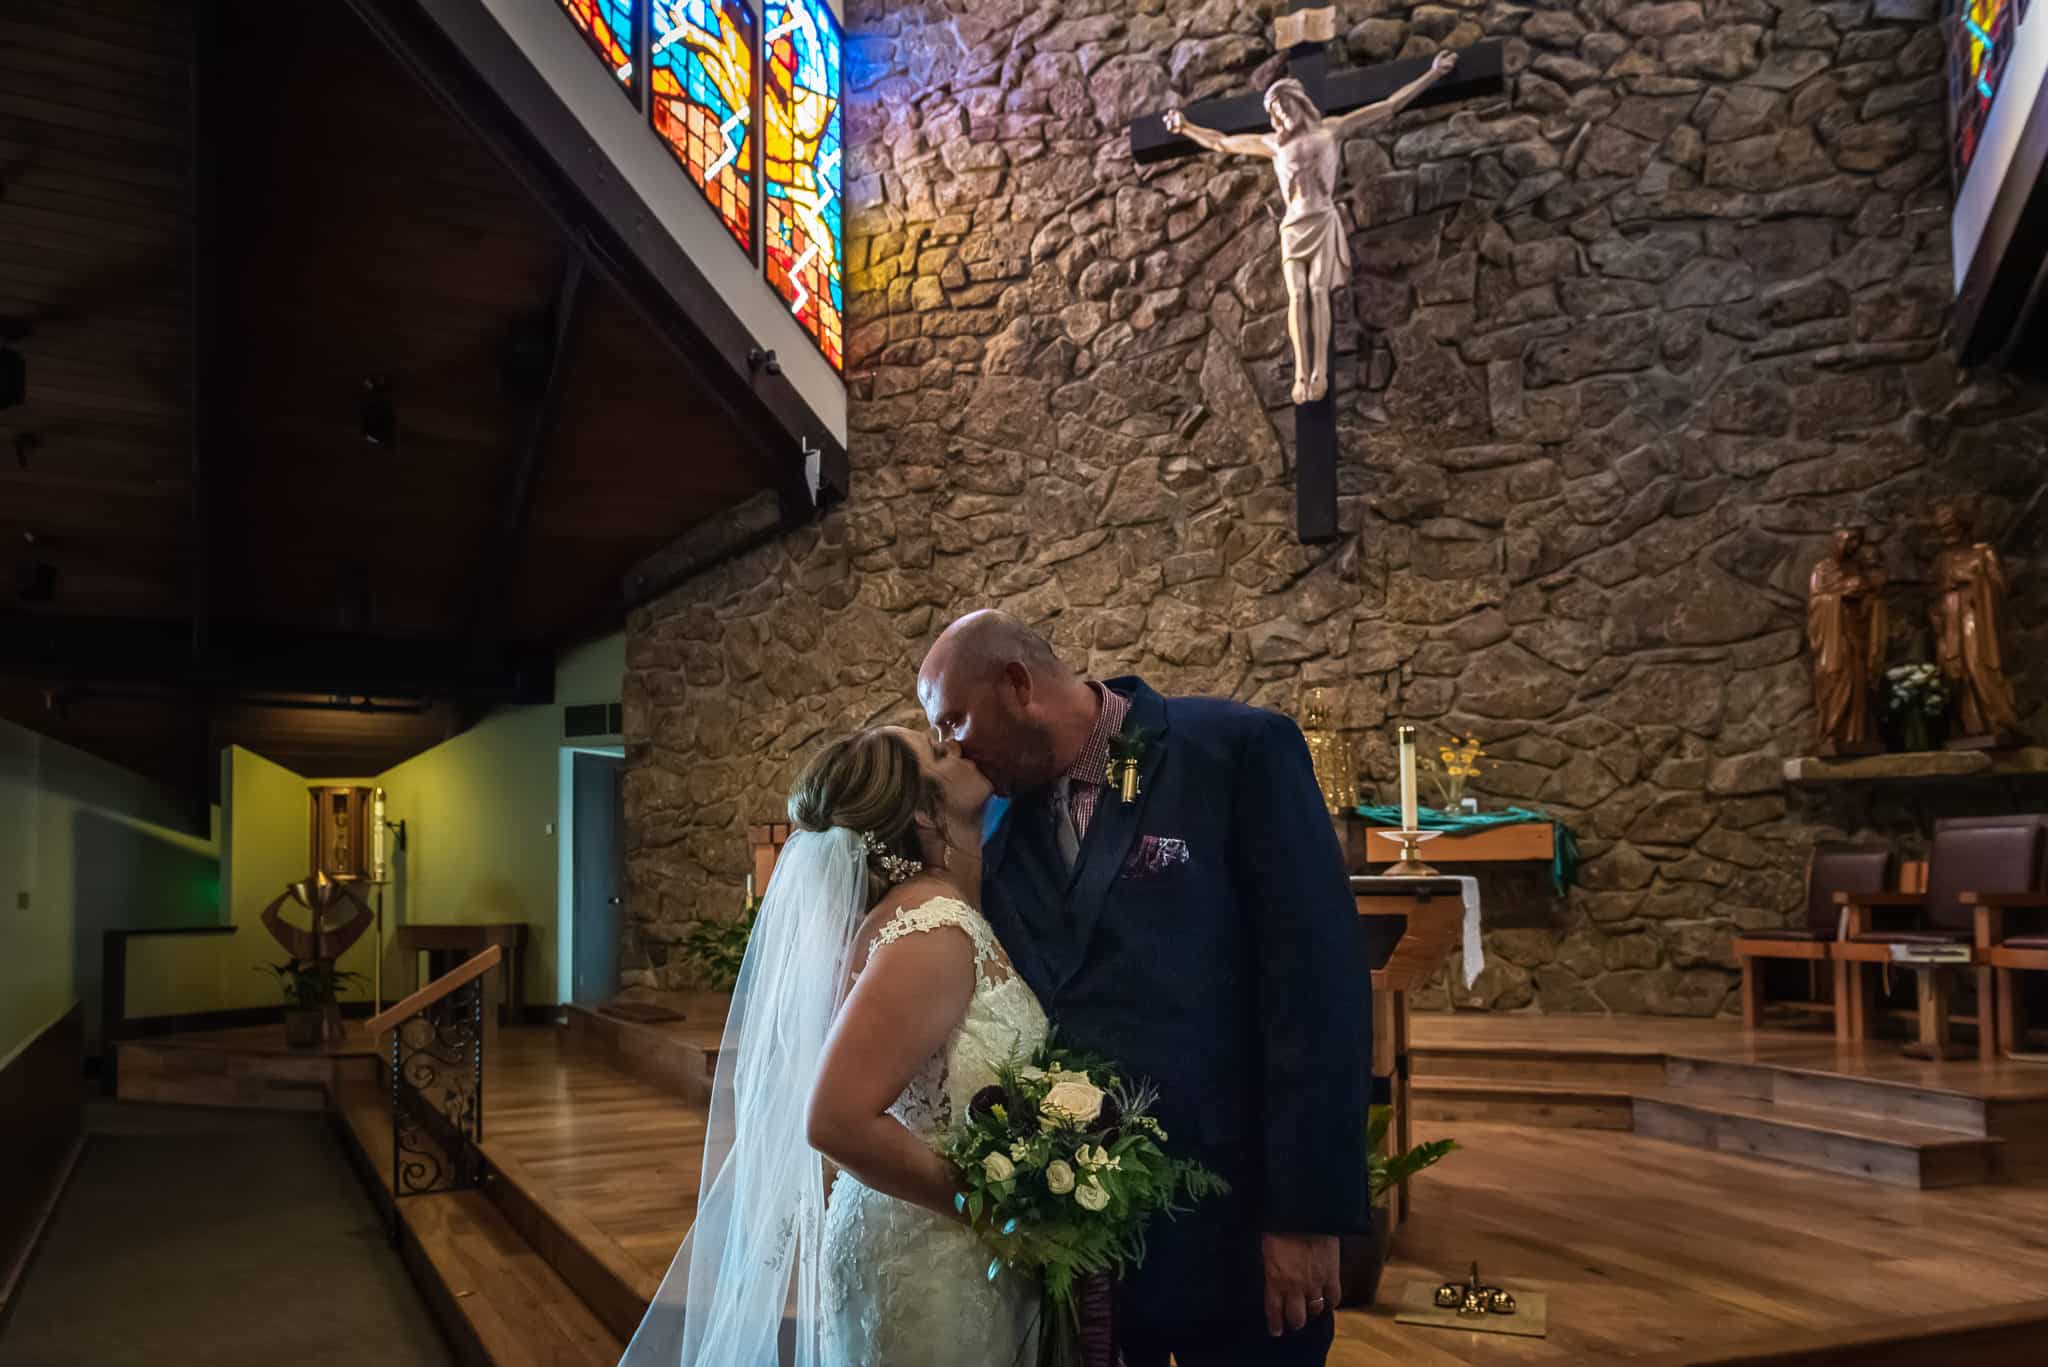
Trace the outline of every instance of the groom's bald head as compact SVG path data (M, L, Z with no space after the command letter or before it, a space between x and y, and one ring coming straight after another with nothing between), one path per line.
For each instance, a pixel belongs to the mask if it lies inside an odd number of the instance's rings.
M929 650L920 671L920 684L934 670L959 671L971 677L996 675L1014 663L1036 676L1060 671L1062 667L1051 644L1017 618L1001 610L987 609L968 613L947 626Z
M1093 699L1088 689L1060 660L1044 637L1007 612L984 610L964 615L945 629L929 650L919 671L917 693L938 741L957 745L962 754L982 770L1000 795L1048 783L1073 762L1066 741L1082 708L1088 713L1078 732L1084 738L1093 718Z

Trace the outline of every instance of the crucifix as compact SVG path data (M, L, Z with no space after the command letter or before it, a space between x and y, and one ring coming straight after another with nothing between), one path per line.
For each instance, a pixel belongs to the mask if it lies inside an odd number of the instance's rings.
M1496 94L1504 89L1503 47L1495 40L1462 51L1362 68L1331 69L1328 46L1336 37L1336 8L1322 0L1294 0L1275 23L1276 43L1287 51L1288 74L1260 94L1226 97L1136 119L1130 133L1134 161L1146 165L1210 150L1266 158L1273 163L1287 207L1280 229L1295 365L1297 535L1304 544L1334 540L1338 536L1336 492L1337 407L1328 380L1332 357L1330 292L1347 284L1351 265L1348 232L1332 196L1341 162L1341 140L1406 108Z

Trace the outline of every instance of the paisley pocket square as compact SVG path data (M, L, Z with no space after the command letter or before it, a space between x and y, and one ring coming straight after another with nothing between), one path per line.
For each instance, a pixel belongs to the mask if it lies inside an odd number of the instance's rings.
M1182 838L1145 835L1140 837L1121 869L1120 876L1129 879L1156 878L1189 861L1188 843Z

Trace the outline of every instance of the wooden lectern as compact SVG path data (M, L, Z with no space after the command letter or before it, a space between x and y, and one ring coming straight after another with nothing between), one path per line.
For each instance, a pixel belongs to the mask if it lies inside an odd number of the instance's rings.
M1463 885L1455 878L1415 878L1353 877L1352 887L1371 966L1372 1004L1373 1074L1388 1079L1388 1103L1393 1108L1390 1132L1395 1152L1405 1152L1413 1143L1409 1093L1409 993L1425 984L1460 938L1463 913ZM1389 1218L1398 1223L1406 1218L1411 1204L1406 1180L1389 1197Z

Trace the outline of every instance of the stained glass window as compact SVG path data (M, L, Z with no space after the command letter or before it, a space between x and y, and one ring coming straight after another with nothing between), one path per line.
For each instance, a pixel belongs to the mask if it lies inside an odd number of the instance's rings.
M2008 64L2018 21L2026 14L2026 0L1956 0L1956 21L1952 30L1950 94L1953 106L1953 137L1952 152L1955 184L1960 185L1972 163Z
M752 204L755 140L750 135L754 78L755 20L748 0L653 0L649 57L652 90L651 119L656 132L705 195L742 248L751 255L753 248Z
M561 9L583 34L593 50L613 73L628 97L637 101L638 92L634 11L637 0L556 0Z
M825 0L766 0L764 15L764 169L767 277L835 369L843 369L842 309L843 295L841 31Z

